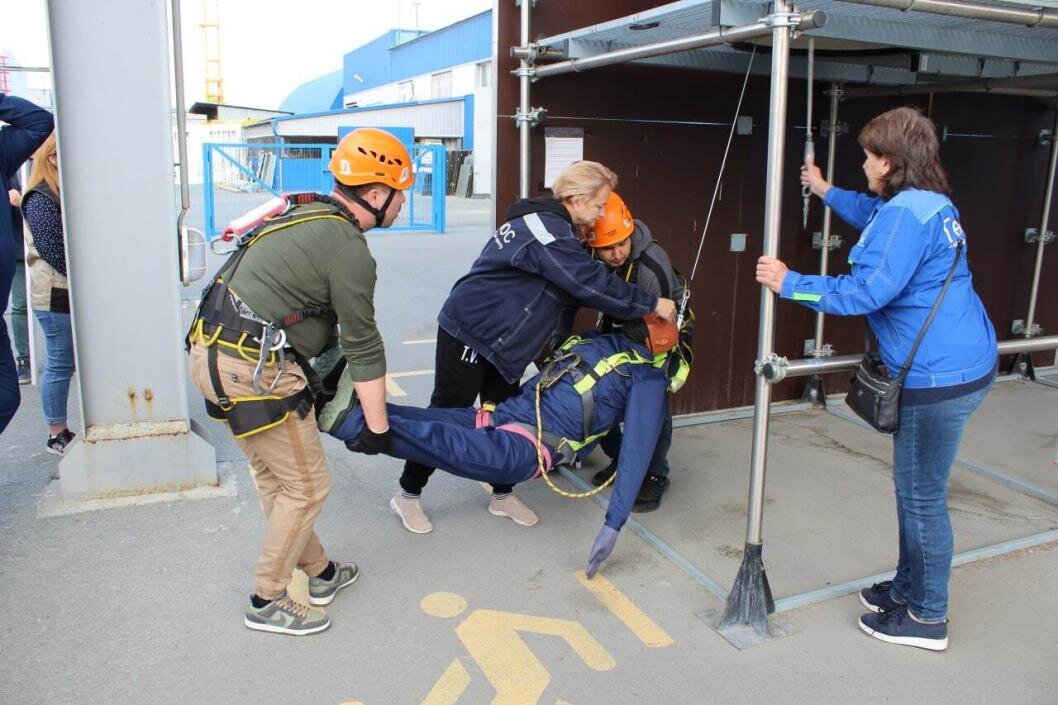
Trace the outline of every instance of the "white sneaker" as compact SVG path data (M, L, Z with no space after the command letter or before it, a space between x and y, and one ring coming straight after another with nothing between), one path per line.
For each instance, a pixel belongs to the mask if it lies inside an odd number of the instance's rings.
M539 520L538 515L512 494L502 499L498 499L493 494L488 509L489 513L495 516L509 518L517 524L528 527L536 525Z
M423 509L419 498L412 499L406 498L399 491L390 499L390 507L400 518L404 527L410 532L417 534L424 534L432 532L433 526Z

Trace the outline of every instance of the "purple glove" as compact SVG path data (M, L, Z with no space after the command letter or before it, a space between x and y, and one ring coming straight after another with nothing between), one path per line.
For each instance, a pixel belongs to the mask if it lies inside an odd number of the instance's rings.
M619 531L608 526L604 525L598 534L591 549L588 560L586 574L589 579L593 577L602 563L610 556L615 546Z

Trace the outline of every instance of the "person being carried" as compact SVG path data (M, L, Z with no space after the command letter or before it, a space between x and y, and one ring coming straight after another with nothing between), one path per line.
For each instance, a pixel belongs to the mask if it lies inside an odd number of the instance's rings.
M591 452L598 439L622 422L626 425L605 521L590 550L586 573L591 578L612 551L637 495L657 441L666 402L667 377L664 370L668 354L677 341L676 325L651 313L639 322L627 322L621 332L568 340L541 372L523 384L519 394L499 404L493 411L472 408L418 408L387 404L393 443L384 453L477 481L498 484L514 484L545 475L558 465L568 465ZM364 416L355 398L335 398L330 405L341 405L332 435L344 441L352 451L363 451Z
M348 135L337 145L329 165L336 182L331 195L299 194L290 207L237 238L238 248L210 283L188 337L191 378L203 396L210 416L226 421L247 458L268 524L265 541L257 562L255 588L243 622L249 629L296 635L320 632L331 624L326 613L292 601L286 590L296 566L309 576L309 600L312 605L329 605L338 590L354 582L359 574L355 564L330 561L313 528L332 484L315 416L310 415L314 401L320 406L325 389L307 359L325 355L339 358L361 402L364 420L358 433L362 450L376 453L389 447L390 436L385 404L386 357L374 316L375 263L363 233L375 227L388 228L397 217L414 180L408 150L396 137L379 129L359 128Z
M482 404L501 402L518 392L518 383L529 363L538 355L553 332L564 303L569 299L601 310L618 319L637 319L652 311L668 319L675 318L675 302L627 284L587 255L579 240L580 229L597 221L618 176L598 162L582 161L567 167L552 184L553 197L520 199L507 210L507 220L489 239L468 273L455 283L439 314L432 407L467 407L479 397ZM422 507L420 497L434 466L408 461L390 505L408 531L425 534L434 528ZM522 526L534 526L539 517L513 495L513 484L495 483L488 511L495 516L507 517Z
M592 255L623 280L657 296L681 301L687 284L673 267L666 251L654 240L646 224L634 218L624 201L616 192L612 192L606 202L604 214L586 233L586 243L592 250ZM658 441L632 510L637 513L656 510L670 484L667 456L672 437L672 414L666 403ZM693 314L687 309L680 330L679 343L668 360L669 392L676 393L687 380L693 356L691 341L693 330ZM595 474L591 480L597 487L607 482L617 468L622 441L621 429L617 426L598 444L611 460L609 465ZM574 303L564 309L554 341L559 344L571 334L578 305ZM621 330L623 322L600 312L595 331L605 333Z

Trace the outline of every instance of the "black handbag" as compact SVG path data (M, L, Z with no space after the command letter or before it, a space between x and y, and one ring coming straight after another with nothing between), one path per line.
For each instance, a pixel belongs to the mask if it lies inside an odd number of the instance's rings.
M963 243L960 239L956 254L943 286L911 349L909 356L895 379L891 377L878 352L872 352L869 333L865 333L866 352L850 382L846 403L858 416L876 430L888 434L895 433L899 425L899 403L902 386L911 368L914 358L928 328L935 317L952 280L963 249Z

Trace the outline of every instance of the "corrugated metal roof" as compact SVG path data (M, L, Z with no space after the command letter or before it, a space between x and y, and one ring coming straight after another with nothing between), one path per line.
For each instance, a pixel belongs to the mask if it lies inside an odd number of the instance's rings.
M276 134L286 137L337 137L338 127L382 126L401 127L413 127L416 137L457 138L464 137L464 111L467 100L461 98L382 106L374 106L279 118L274 121ZM272 121L251 125L243 130L247 139L272 135Z

